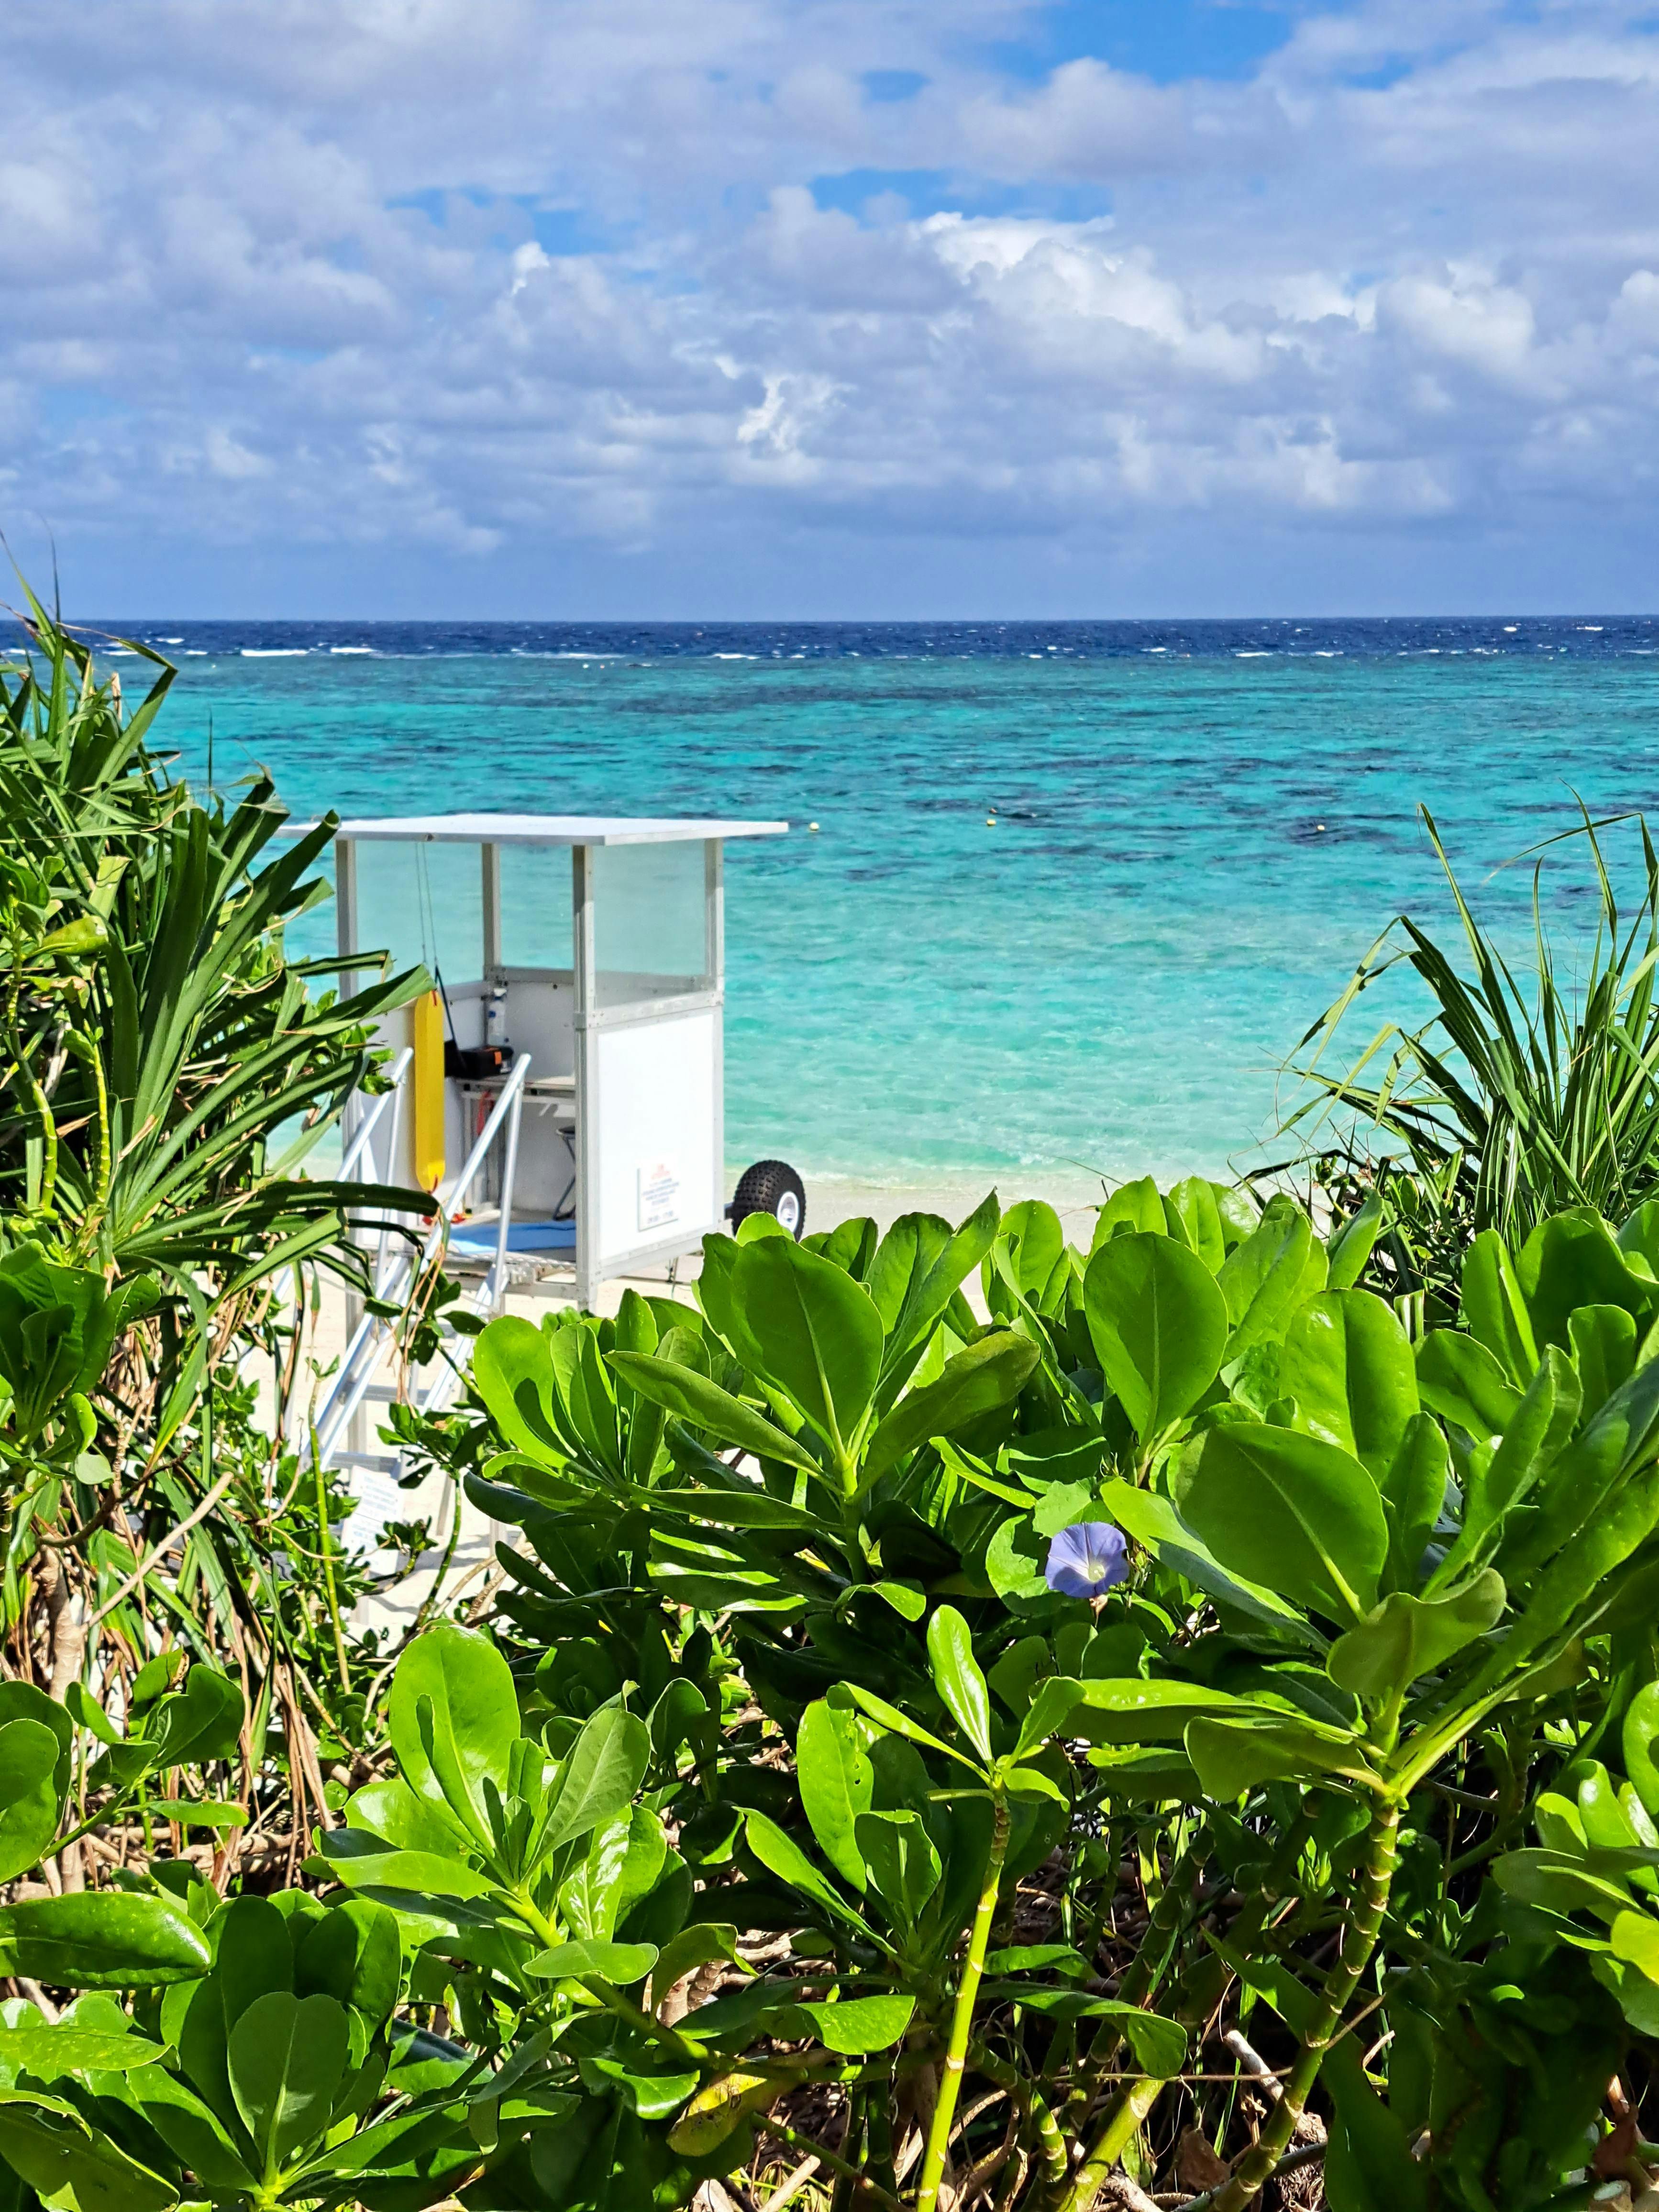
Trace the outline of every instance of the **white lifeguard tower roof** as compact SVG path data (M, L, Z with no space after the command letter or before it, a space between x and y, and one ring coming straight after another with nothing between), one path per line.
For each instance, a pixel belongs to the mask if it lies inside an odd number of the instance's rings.
M355 818L342 821L336 835L346 841L400 841L483 843L494 845L615 846L774 836L787 833L788 822L716 818L593 817L513 813L465 812L422 816Z

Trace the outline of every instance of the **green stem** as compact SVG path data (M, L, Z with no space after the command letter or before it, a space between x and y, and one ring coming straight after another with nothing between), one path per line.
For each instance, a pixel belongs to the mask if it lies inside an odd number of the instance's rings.
M1039 2154L1043 2164L1043 2185L1053 2189L1064 2181L1066 2171L1066 2142L1046 2101L1034 2085L1012 2063L990 2051L976 2042L969 2045L969 2055L975 2071L1008 2093L1017 2109L1028 2120L1036 2135Z
M1282 2094L1256 2143L1241 2158L1230 2180L1215 2198L1216 2212L1245 2212L1287 2149L1346 2007L1375 1950L1397 1862L1397 1834L1401 1808L1397 1800L1381 1804L1372 1814L1357 1905L1349 1919L1336 1960L1327 1975L1318 2014L1302 2045Z
M1135 1958L1121 1980L1117 1995L1121 2002L1142 2007L1152 1995L1166 1962L1186 1909L1191 1902L1193 1885L1207 1855L1206 1838L1200 1830L1178 1856L1154 1905ZM1087 2101L1090 2086L1103 2071L1122 2044L1122 2033L1108 2021L1077 2069L1077 2085L1071 2101Z
M1128 2081L1114 2103L1101 2133L1084 2164L1079 2169L1070 2191L1065 2201L1064 2212L1090 2212L1099 2191L1121 2154L1144 2123L1166 2085L1164 2078L1140 2076Z
M916 2212L935 2212L972 2029L973 2014L999 1896L1002 1869L1009 1839L1010 1822L1006 1802L1000 1795L995 1801L993 1835L981 1893L977 1905L956 2002L945 2066L932 2118L916 2201Z
M328 1519L326 1476L315 1425L312 1426L311 1443L319 1528L319 1548L338 1672L343 1692L349 1696L351 1686L347 1654L343 1630L332 1556L332 1535Z

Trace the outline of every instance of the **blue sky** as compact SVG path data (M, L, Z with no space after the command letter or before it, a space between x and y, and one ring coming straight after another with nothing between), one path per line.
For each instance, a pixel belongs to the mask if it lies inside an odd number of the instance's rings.
M883 617L1653 609L1659 443L1659 11L1604 0L11 0L7 141L0 154L0 528L31 568L52 541L71 601L109 614Z

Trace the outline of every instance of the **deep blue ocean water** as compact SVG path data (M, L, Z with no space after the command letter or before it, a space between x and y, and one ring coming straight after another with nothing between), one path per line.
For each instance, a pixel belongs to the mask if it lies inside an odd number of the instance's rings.
M1659 805L1659 621L1596 618L1212 623L653 625L110 623L174 659L181 672L158 729L192 774L228 787L255 761L269 765L295 811L390 813L471 808L787 817L788 837L727 850L727 1131L732 1161L781 1152L810 1172L905 1182L1170 1172L1272 1154L1285 1058L1393 915L1404 908L1451 936L1456 923L1416 807L1431 806L1467 885L1517 944L1531 890L1528 867L1490 872L1574 821L1574 792L1601 815ZM1547 863L1545 901L1563 943L1589 912L1586 870L1571 845ZM1355 1048L1375 1024L1368 999Z

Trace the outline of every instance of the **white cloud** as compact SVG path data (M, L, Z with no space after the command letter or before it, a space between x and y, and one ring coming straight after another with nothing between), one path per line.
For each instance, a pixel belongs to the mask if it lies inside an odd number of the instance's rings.
M563 544L623 550L658 578L714 529L737 532L773 576L817 532L849 580L885 539L1035 533L1060 546L1133 546L1179 581L1194 532L1217 523L1352 545L1366 530L1527 533L1568 500L1601 532L1642 532L1659 412L1659 213L1644 185L1659 119L1659 40L1612 0L1565 0L1522 22L1493 0L1377 0L1303 18L1252 82L1158 83L1084 56L1023 82L974 58L1028 21L1023 0L251 0L232 11L205 0L14 0L8 143L0 160L1 509L38 514L142 594L161 545L429 548L434 559L489 558ZM872 100L871 70L914 72L914 95Z

